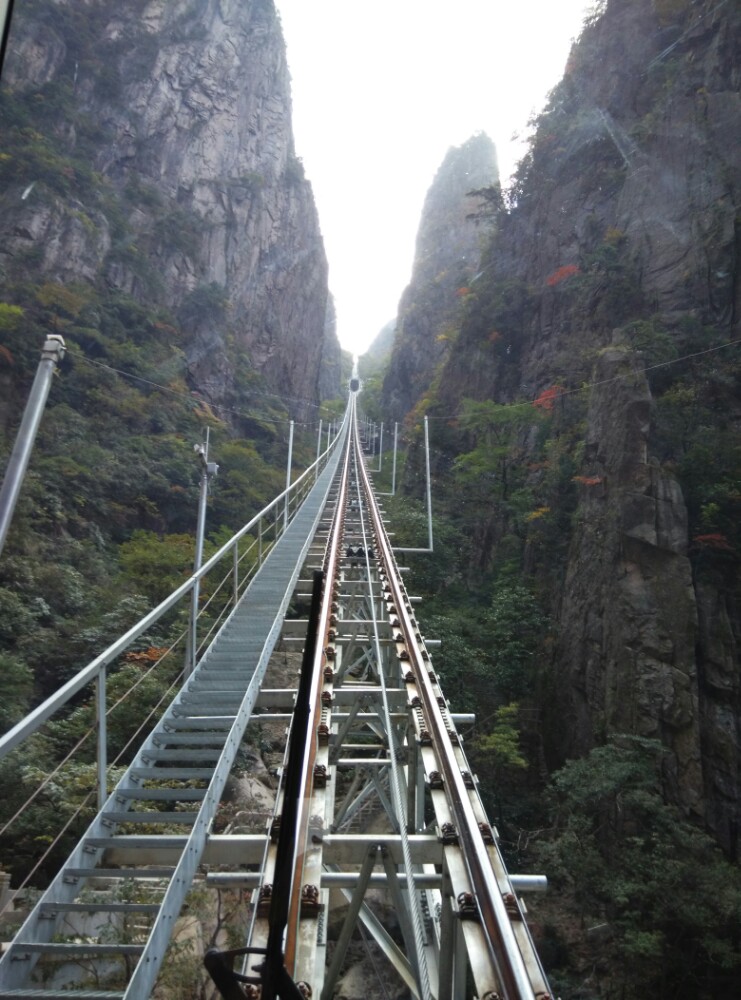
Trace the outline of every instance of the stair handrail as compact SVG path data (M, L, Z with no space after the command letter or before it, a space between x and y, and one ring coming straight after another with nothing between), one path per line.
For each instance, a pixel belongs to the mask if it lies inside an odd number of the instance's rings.
M224 545L181 585L119 638L14 726L0 737L0 761L28 738L83 688L96 679L104 668L119 656L133 642L192 591L193 587L215 567L225 556L229 555L242 538L267 515L303 488L315 473L324 467L337 446L344 438L347 422L347 413L337 434L324 451L290 486L285 489L229 539Z

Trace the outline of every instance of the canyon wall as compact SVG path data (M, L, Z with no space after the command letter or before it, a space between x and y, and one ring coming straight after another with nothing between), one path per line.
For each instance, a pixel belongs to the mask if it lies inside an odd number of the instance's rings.
M481 573L492 573L515 552L555 623L545 680L548 694L542 709L545 752L552 767L622 731L660 740L667 750L663 764L666 794L710 827L728 853L736 854L741 792L739 646L741 631L738 516L741 479L739 374L741 146L736 138L741 124L739 49L741 14L736 4L685 0L608 0L588 23L546 108L536 120L529 152L500 208L481 266L482 278L469 284L458 336L427 402L439 476L455 468L455 455L483 442L483 430L455 428L464 396L504 408L487 411L509 435L509 484L490 474L489 501L478 510L474 562ZM423 394L408 380L413 404ZM523 423L523 404L533 415Z
M312 193L293 147L289 76L280 24L272 0L205 0L137 0L123 5L106 0L30 0L17 8L3 80L5 90L0 235L0 263L11 282L27 278L64 284L88 282L169 312L183 331L190 385L212 404L243 404L255 374L289 401L293 414L305 417L320 392L338 394L339 349L332 324L328 322L327 265Z

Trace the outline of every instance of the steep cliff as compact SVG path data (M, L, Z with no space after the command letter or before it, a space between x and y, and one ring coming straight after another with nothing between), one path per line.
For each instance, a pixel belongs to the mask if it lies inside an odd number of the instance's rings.
M54 383L0 566L0 655L15 699L3 725L16 721L30 697L45 695L106 644L114 632L178 584L193 565L199 474L192 447L210 433L210 457L221 469L209 495L206 545L241 526L284 486L290 417L297 418L293 465L307 464L315 453L319 401L340 394L341 361L326 281L327 269L312 193L293 150L288 73L281 31L272 0L24 0L16 10L0 92L0 470L11 448L46 334L63 333L69 349Z
M290 401L294 413L302 416L317 399L321 372L324 390L335 395L340 387L323 358L338 355L333 326L327 324L327 267L311 190L293 150L288 72L280 26L272 0L210 0L196 4L183 0L139 0L123 5L107 0L28 2L18 6L5 71L0 242L4 271L11 284L26 280L89 284L167 311L183 333L190 384L212 403L244 406L255 373Z
M497 574L515 558L558 625L544 682L550 695L543 707L546 756L553 766L621 731L659 739L668 750L663 766L665 793L710 827L729 853L736 854L741 801L741 757L738 646L741 628L739 504L741 475L739 372L741 145L733 139L741 125L738 5L710 0L608 0L587 26L545 111L537 120L531 144L482 262L482 278L471 284L458 337L429 405L440 473L463 451L451 471L473 496L482 498L472 525L472 562L480 572ZM488 409L460 408L461 396L487 402Z
M480 132L461 146L449 150L433 181L425 200L417 236L412 278L400 300L394 345L383 389L384 404L388 415L401 420L430 383L437 368L448 356L460 310L460 299L479 267L481 235L475 217L481 202L473 192L493 185L499 179L495 149L489 137Z

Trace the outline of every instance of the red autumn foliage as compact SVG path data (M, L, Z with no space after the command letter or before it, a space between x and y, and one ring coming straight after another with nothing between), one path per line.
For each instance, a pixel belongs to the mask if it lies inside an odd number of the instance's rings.
M711 533L695 536L693 539L693 544L701 548L730 552L734 551L726 536L721 533Z
M131 652L126 654L125 659L130 662L144 665L157 662L160 659L168 652L168 647L149 647L148 649L138 652Z
M153 325L160 332L170 335L179 336L180 332L177 328L170 324L163 322L155 321Z
M533 401L532 405L537 408L549 412L553 410L555 401L563 391L563 387L558 385L554 385L545 390Z
M488 338L489 342L495 343L501 339L502 335L499 331L494 330L490 333Z
M460 287L457 291L456 295L457 294L460 298L470 293L470 288L468 287Z
M600 484L604 481L603 477L595 476L583 476L577 475L572 477L573 481L577 482L588 487L592 487Z
M550 287L554 286L573 275L580 273L580 269L577 265L569 264L559 268L546 278L546 284Z

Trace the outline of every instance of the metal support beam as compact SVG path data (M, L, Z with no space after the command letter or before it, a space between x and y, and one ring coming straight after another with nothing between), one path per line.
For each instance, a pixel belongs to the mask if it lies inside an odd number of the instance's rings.
M49 335L45 341L36 373L0 491L0 555L2 552L36 437L51 385L52 378L58 364L64 356L65 346L63 338L57 335Z
M395 495L396 487L397 452L398 436L398 422L395 422L394 427L394 446L393 455L392 478L391 496Z
M96 681L96 705L97 727L98 732L97 759L98 808L100 811L108 796L107 787L107 728L106 705L106 671L104 667L98 675Z
M394 547L393 552L419 553L420 554L434 552L433 543L432 504L431 497L431 482L428 417L424 416L425 455L426 479L426 494L428 529L428 544L427 548L402 547Z
M0 0L0 76L1 76L8 44L11 23L13 10L14 0Z
M360 910L363 904L371 873L381 851L380 844L370 849L359 874L358 883L353 893L345 919L335 946L331 965L325 977L324 987L321 996L321 1000L330 1000L334 993L335 986L346 955L347 948L353 935Z
M202 565L205 534L205 525L208 494L210 480L218 473L218 466L208 461L210 430L207 426L204 443L195 445L195 451L199 458L201 469L201 474L194 560L194 574L198 574ZM195 668L198 653L197 625L199 612L200 580L196 579L191 595L191 602L185 670L186 678L190 676Z
M289 493L291 482L292 453L293 449L294 421L291 419L289 427L289 437L287 463L286 478L286 488L284 508L284 515L283 526L285 531L288 525L289 503Z

